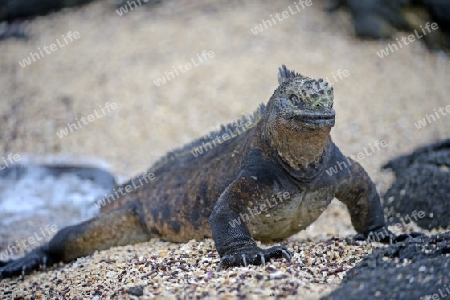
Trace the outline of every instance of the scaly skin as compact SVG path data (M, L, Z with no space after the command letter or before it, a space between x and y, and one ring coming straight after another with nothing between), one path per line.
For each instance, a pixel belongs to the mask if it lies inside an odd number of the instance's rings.
M221 259L219 267L253 264L263 264L271 258L291 258L290 252L284 246L277 246L267 249L257 247L254 239L265 241L280 241L305 228L318 218L335 196L346 204L350 212L353 225L362 238L382 230L386 235L379 238L386 241L392 236L384 227L385 223L378 195L374 185L367 174L359 164L346 158L331 140L330 131L335 122L335 113L333 109L333 88L321 79L317 80L306 77L289 70L284 66L279 71L279 84L267 106L261 105L251 118L245 117L235 125L229 124L211 135L222 139L208 140L200 139L180 149L170 153L149 169L155 176L154 180L145 180L146 174L133 179L121 187L132 184L140 187L103 206L100 215L89 221L63 229L48 243L20 259L6 263L0 270L0 275L9 276L27 272L38 267L40 263L48 264L59 261L67 262L82 256L117 245L140 242L156 237L173 242L185 242L191 239L199 240L212 236ZM346 161L351 165L329 176L324 170ZM193 151L202 145L209 149L202 154L193 155Z

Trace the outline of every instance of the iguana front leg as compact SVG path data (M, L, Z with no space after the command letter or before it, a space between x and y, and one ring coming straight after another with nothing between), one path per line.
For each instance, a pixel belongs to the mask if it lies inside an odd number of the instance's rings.
M363 239L368 238L383 242L391 242L395 237L387 228L385 224L385 220L379 197L374 184L363 168L359 163L348 158L352 163L349 172L344 172L347 174L340 181L336 195L336 198L346 205L350 214L352 223L355 229L359 234L355 236L355 239Z
M209 218L209 222L216 248L221 258L221 260L218 268L219 272L222 267L237 266L247 266L248 264L259 265L263 265L272 258L284 258L290 262L291 254L285 246L275 246L267 249L263 249L257 246L246 225L240 218L239 213L243 211L261 192L256 185L253 179L241 177L233 182L222 194L219 198Z

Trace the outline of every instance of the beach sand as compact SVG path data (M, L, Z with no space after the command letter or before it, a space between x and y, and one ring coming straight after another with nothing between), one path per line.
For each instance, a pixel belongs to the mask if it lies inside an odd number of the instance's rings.
M330 15L323 11L324 2L317 1L255 35L251 29L275 14L295 7L288 1L169 1L151 7L141 6L120 17L111 1L101 1L76 9L68 9L28 22L29 41L9 40L0 43L0 120L2 157L9 154L93 156L109 162L113 173L125 179L143 172L163 154L238 118L255 110L259 103L266 103L277 86L277 70L282 64L309 77L325 78L334 86L337 120L331 136L344 154L351 155L364 154L360 162L373 179L381 196L393 181L393 175L379 170L383 163L418 146L450 136L450 116L438 113L439 108L450 105L447 93L450 83L450 62L443 53L430 53L420 40L380 58L377 53L392 41L360 41L354 37L349 16L343 11ZM293 294L292 299L316 299L336 288L347 269L355 265L372 247L347 245L344 239L355 233L344 205L334 200L328 210L309 228L283 242L295 253L291 264L277 260L263 267L236 268L215 272L219 259L211 240L176 244L155 240L144 243L97 252L92 256L27 276L24 281L6 279L0 282L0 298L51 299L59 295L68 299L131 299L142 292L141 299L206 297L228 299L240 297L254 298ZM25 232L34 232L37 225L49 224L49 220L23 220L11 228L0 228L0 237L7 241L27 236ZM32 53L59 41L64 46L23 68L19 63ZM154 82L176 67L194 61L199 65L158 86ZM62 138L56 135L69 124L97 113L93 121ZM198 63L203 51L211 51L215 55ZM78 32L80 38L64 41L69 32ZM419 130L416 125L427 115L435 115L435 122L430 116ZM373 148L376 141L386 140L387 147ZM107 103L118 105L115 109L105 110ZM397 39L407 34L399 31ZM327 241L334 236L340 240Z

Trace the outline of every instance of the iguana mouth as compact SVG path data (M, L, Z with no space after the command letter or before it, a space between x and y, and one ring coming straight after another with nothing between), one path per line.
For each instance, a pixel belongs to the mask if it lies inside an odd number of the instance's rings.
M308 112L293 116L290 119L297 121L300 121L305 123L317 125L321 125L334 126L335 122L335 113L333 109L331 112L327 113L323 113L319 114L315 113L308 113Z

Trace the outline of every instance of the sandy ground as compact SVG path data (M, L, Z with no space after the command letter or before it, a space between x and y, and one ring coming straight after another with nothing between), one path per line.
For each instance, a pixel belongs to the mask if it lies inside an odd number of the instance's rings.
M330 15L323 12L323 2L319 1L256 35L250 29L294 4L289 1L170 1L154 7L139 7L120 17L114 10L113 1L102 1L77 9L71 9L36 19L28 24L29 41L11 40L0 43L0 97L1 157L10 154L57 154L98 157L109 162L114 173L126 177L145 171L159 156L234 119L251 112L262 102L267 102L277 85L277 69L282 63L307 76L327 78L335 89L336 124L331 136L345 154L352 155L366 151L360 161L375 182L380 193L384 193L392 181L392 176L379 170L382 163L417 146L447 137L450 133L450 116L441 114L438 110L450 104L447 94L450 83L450 62L443 53L429 53L422 41L417 41L381 59L376 52L386 47L389 41L359 41L353 37L350 20L345 11ZM0 297L27 296L34 287L48 293L64 292L64 286L72 287L64 296L69 298L122 297L125 290L135 281L132 277L123 282L114 264L104 269L102 263L115 260L125 265L133 256L146 258L156 256L161 260L170 248L178 259L191 248L213 249L213 242L207 241L185 246L156 241L97 253L93 256L49 272L27 277L24 283L13 280L0 282ZM251 278L238 285L249 286L240 290L228 280L222 298L233 298L239 294L250 295L256 290L276 296L290 280L298 280L292 286L301 297L314 299L336 287L343 274L325 275L317 283L314 276L300 276L308 269L298 264L290 267L280 262L274 262L274 268L294 268L296 276L271 278L252 289L256 273L269 273L266 267L233 269L221 277L213 274L210 281L197 283L196 295L215 295L217 282L226 278ZM341 204L333 202L332 207L309 229L289 239L286 244L292 249L298 243L305 243L296 253L312 248L309 238L322 242L332 236L349 236L354 233L347 213ZM195 60L204 50L213 51L214 57L158 87L154 81L177 66ZM18 64L31 53L62 40L69 31L78 32L80 37L24 68ZM157 272L143 280L146 284L160 282L159 295L178 295L170 280L165 283L164 274ZM62 139L56 133L67 125L95 113L100 116ZM191 264L192 269L180 273L182 277L197 271L206 275L218 261L218 256L212 251L213 262L207 269ZM420 129L414 125L427 115L436 114L440 117ZM24 220L21 228L2 228L13 236L16 230L33 230L33 224ZM388 145L379 149L370 147L384 139ZM144 297L152 297L151 287L144 288ZM357 261L365 250L360 248L354 255ZM108 102L115 105L115 109L105 110Z

